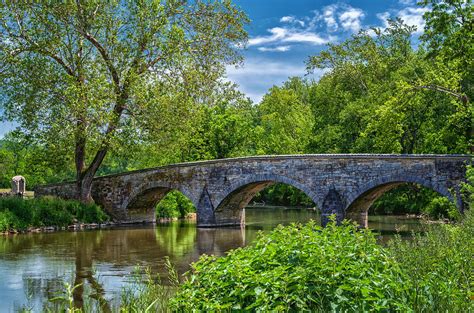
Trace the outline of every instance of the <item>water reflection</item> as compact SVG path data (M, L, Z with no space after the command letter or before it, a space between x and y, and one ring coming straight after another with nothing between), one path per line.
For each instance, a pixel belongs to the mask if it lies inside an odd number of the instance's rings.
M74 290L73 299L76 306L81 307L84 303L85 295L92 295L106 312L110 310L109 304L114 302L124 285L128 284L127 278L137 265L150 267L152 272L165 274L164 257L168 256L180 274L187 271L190 263L198 259L201 254L223 255L228 250L246 245L254 240L259 230L268 231L280 223L287 224L298 221L319 220L319 212L311 210L287 210L279 208L246 209L246 218L247 224L245 228L200 229L195 227L195 223L183 221L144 227L134 227L75 232L64 232L20 235L0 238L0 306L10 311L26 305L36 311L40 311L45 300L57 296L57 292L64 289L64 282L81 286ZM384 233L399 230L418 230L419 221L389 217L369 217L369 226Z

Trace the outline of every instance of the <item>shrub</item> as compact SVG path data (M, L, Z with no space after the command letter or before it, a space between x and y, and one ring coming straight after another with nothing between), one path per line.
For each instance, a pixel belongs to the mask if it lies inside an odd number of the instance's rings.
M448 217L452 219L455 219L459 217L456 213L458 211L456 207L450 200L445 197L438 196L433 198L425 208L423 212L432 218L437 218Z
M10 197L6 198L0 198L0 230L5 231L13 229L18 230L23 230L31 226L35 227L44 226L66 226L72 224L75 219L81 222L89 223L94 222L102 222L107 220L107 216L100 207L94 204L83 204L77 201L71 200L64 200L52 197L47 197L31 199L24 199L16 197Z
M388 250L406 273L408 278L405 282L408 286L410 307L416 311L431 312L474 312L474 302L472 298L474 294L474 212L470 209L460 223L451 225L434 225L423 235L416 235L410 240L403 240L399 237L389 243Z
M3 231L12 230L19 230L27 228L33 222L34 216L32 208L29 201L27 202L21 198L17 197L7 197L5 198L0 198L0 212L3 213L3 220L5 224Z
M0 232L3 232L8 231L12 229L17 229L20 223L16 215L7 209L3 211L0 211Z
M374 236L369 230L360 230L353 224L346 222L341 226L336 226L334 222L323 228L310 221L307 225L294 224L287 227L280 226L267 235L260 235L253 245L231 251L226 257L202 256L197 263L192 264L192 271L187 274L187 279L171 302L172 307L179 311L257 310L262 311L314 310L329 311L400 310L404 309L406 291L403 282L403 274L394 259L387 254L383 247L377 244Z
M72 223L73 219L73 215L66 210L67 206L66 201L59 199L51 197L46 197L32 200L25 200L25 203L28 202L33 210L34 217L33 221L32 226L66 226Z
M98 223L103 222L108 220L110 218L105 213L98 205L94 204L80 204L77 208L74 214L76 217L76 219L82 222L89 223Z
M178 191L173 190L166 195L158 204L156 208L156 216L159 218L182 218L186 216L189 212L195 212L195 208L192 202L188 198Z

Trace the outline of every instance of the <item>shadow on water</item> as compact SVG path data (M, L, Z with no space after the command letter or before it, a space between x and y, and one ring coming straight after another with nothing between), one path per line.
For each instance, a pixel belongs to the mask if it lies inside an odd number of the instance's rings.
M110 311L110 304L116 302L119 294L123 287L131 282L127 280L137 265L149 267L151 271L166 276L164 259L167 255L180 274L189 269L189 264L197 260L201 254L223 255L229 250L247 245L256 238L258 231L269 231L279 224L289 224L295 222L304 222L311 219L319 221L319 211L308 209L298 210L272 207L246 209L246 219L247 223L245 228L196 228L194 222L181 221L159 224L155 226L138 226L75 232L64 232L20 235L16 236L0 237L0 296L0 306L10 311L25 305L39 311L46 300L57 296L58 291L64 290L64 282L80 286L73 291L73 298L76 306L81 308L87 295L96 299L104 311ZM370 216L368 225L384 235L381 241L385 241L385 234L399 231L406 232L421 230L420 224L417 220L386 216Z

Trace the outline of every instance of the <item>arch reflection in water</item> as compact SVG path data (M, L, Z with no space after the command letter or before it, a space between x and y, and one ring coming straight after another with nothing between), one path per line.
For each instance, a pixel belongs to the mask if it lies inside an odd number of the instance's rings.
M63 290L66 282L72 285L80 285L73 293L74 302L77 307L81 307L86 297L92 294L104 310L108 312L110 299L118 299L123 286L130 283L127 278L137 265L151 268L152 272L165 275L164 259L167 255L180 274L187 271L190 263L195 262L202 253L222 255L228 250L245 245L243 229L197 229L193 223L185 222L173 222L156 226L123 228L77 232L61 232L46 234L28 234L10 237L0 237L0 291L0 305L10 311L24 306L31 307L36 311L41 311L42 304L55 297Z

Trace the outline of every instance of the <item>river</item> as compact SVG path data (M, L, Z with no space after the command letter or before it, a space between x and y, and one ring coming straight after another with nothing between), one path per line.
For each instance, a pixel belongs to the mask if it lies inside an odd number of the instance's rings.
M57 296L57 292L64 289L64 283L83 284L109 301L116 303L123 287L130 283L129 275L137 266L146 266L156 273L165 273L164 259L167 255L178 271L182 273L189 269L189 264L198 259L201 254L223 255L226 251L247 245L254 240L259 230L267 231L279 224L288 224L294 222L304 222L311 219L319 220L318 211L306 209L288 209L272 207L246 208L246 228L196 229L193 221L179 221L154 225L112 228L74 232L34 233L0 237L0 311L13 312L21 308L30 308L34 311L41 311L42 303L48 299ZM369 227L381 234L379 241L385 241L398 231L404 234L422 229L419 220L393 216L369 216Z

